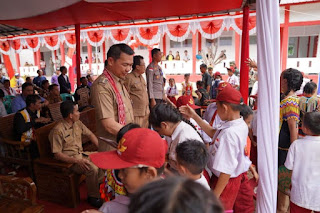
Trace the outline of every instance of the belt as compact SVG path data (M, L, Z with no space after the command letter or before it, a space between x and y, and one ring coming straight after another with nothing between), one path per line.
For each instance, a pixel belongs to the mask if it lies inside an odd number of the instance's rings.
M279 147L277 148L284 151L288 151L289 149L290 148L285 148Z

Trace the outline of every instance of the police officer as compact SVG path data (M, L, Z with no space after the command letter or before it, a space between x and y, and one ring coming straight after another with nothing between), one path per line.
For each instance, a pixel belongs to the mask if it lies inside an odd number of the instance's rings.
M132 67L133 69L131 73L130 73L126 76L125 85L130 95L133 104L134 122L140 125L141 127L148 128L148 118L150 113L149 108L149 102L146 84L146 82L141 74L145 73L145 63L142 56L138 55L134 57L134 62Z
M94 105L96 109L97 136L101 136L115 141L116 136L119 130L126 124L133 122L133 111L130 97L124 85L124 80L129 71L132 69L134 52L127 44L117 44L112 46L111 46L107 53L107 59L105 62L105 68L103 72L94 82L91 88L92 105ZM111 149L111 147L103 141L99 139L99 146L98 151L107 151Z
M166 99L164 91L164 82L163 77L164 79L163 73L161 68L158 64L161 60L161 53L160 49L154 48L151 52L152 57L152 61L148 66L146 70L147 81L148 93L150 101L150 106L151 108L155 106L157 104L165 101Z

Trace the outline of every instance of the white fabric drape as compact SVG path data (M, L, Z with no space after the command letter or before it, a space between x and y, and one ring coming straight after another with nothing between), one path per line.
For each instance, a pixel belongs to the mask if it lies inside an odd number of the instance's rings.
M257 39L258 55L257 59L258 67L259 84L258 93L258 124L257 129L258 159L258 163L260 179L258 188L257 203L257 207L256 208L258 213L276 213L277 196L278 152L279 121L280 89L280 34L279 9L279 2L272 0L257 0L256 8L257 20Z

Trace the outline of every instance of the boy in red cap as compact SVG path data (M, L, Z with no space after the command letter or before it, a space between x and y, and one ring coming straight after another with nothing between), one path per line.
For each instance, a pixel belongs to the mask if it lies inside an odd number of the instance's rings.
M140 187L153 180L163 173L165 160L165 156L167 151L167 146L164 140L160 137L158 133L149 129L141 128L137 128L129 131L123 136L119 143L117 150L97 153L90 155L92 162L98 167L104 169L118 169L120 170L118 175L127 191L130 194L135 193ZM122 213L128 211L129 198L124 196L118 196L112 201L104 203L102 207L98 210L106 213L110 212L115 213Z
M221 125L215 130L198 116L190 107L186 106L180 107L180 111L185 114L187 114L194 119L209 136L213 138L209 148L210 157L209 158L208 168L212 173L210 186L216 196L220 198L226 210L233 210L234 204L240 188L241 181L245 176L252 162L245 156L245 149L248 132L248 128L245 122L240 115L240 110L242 109L243 101L241 94L229 84L224 82L220 84L219 89L220 90L217 96L217 112L222 121ZM238 212L247 212L245 208Z
M232 87L238 89L239 87L239 78L233 73L235 73L235 69L232 67L226 67L226 68L228 72L228 76L229 76L227 80L228 83L231 84Z

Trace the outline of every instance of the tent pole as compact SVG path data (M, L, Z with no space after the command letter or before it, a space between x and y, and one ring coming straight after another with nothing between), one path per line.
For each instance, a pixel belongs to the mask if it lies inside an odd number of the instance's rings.
M247 64L246 65L246 61L249 57L249 12L249 8L250 7L246 6L243 9L243 21L242 38L241 53L241 57L240 76L240 91L244 100L244 102L246 105L248 100L249 72L249 68Z
M76 24L75 27L76 43L76 67L77 81L77 85L80 86L80 79L81 75L80 66L80 24Z

